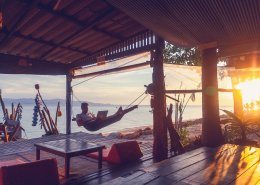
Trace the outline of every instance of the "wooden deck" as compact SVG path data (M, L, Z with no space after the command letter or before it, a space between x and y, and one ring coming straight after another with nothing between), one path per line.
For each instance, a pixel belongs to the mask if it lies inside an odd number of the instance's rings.
M101 181L105 185L115 184L118 185L122 184L127 185L135 184L164 185L176 184L180 185L197 184L218 184L222 185L226 184L249 185L260 185L260 148L246 147L234 145L224 145L217 148L207 148L203 147L176 157L168 159L159 163L155 163L148 167L141 168L128 176L116 178L107 182Z
M117 185L124 184L124 185L141 184L157 185L161 184L165 185L172 184L184 185L191 184L215 184L260 185L260 148L246 147L234 145L226 145L216 148L209 148L203 147L155 164L152 159L152 143L148 141L140 143L140 146L144 155L141 160L130 164L118 166L114 166L104 162L102 171L97 169L97 161L93 159L83 156L72 158L71 165L71 171L73 175L65 181L63 177L64 171L64 163L63 158L43 152L41 158L55 158L58 160L59 172L63 185L81 185L86 184L90 185L101 184L108 185L113 184ZM81 133L75 133L69 136L65 135L51 136L34 139L20 141L4 144L0 144L0 162L6 160L17 159L29 162L35 160L35 149L33 145L35 143L60 139L70 138L104 144L109 147L114 143L125 141L125 139L117 139L113 137L104 137L100 135Z
M37 143L62 139L68 138L72 138L78 140L87 141L102 144L109 148L112 144L122 142L127 140L125 139L118 139L114 137L110 136L105 137L97 134L89 134L81 132L80 132L69 135L59 134L61 135L48 136L34 139L22 140L14 142L0 144L0 163L7 160L11 160L18 159L27 162L36 161L36 153L34 143ZM85 156L75 157L71 159L71 177L65 181L64 177L64 158L44 152L41 152L41 159L52 158L57 158L60 178L63 184L74 184L75 181L78 182L84 181L85 182L106 174L109 174L111 170L114 170L115 166L105 162L103 162L103 170L98 170L97 160L86 157ZM143 142L139 142L140 147L144 155L136 164L132 164L138 168L144 162L152 160L152 142L145 142L141 141ZM118 174L121 175L121 173Z

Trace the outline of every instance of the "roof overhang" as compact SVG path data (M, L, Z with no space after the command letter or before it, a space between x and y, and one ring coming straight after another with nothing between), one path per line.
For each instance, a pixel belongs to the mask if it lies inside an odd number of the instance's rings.
M203 49L212 47L221 48L222 57L252 52L250 44L254 47L252 51L260 52L259 42L260 34L260 28L259 19L260 15L259 0L237 0L233 1L217 0L199 0L195 1L185 0L159 0L142 1L138 0L108 0L109 3L116 7L141 24L148 28L162 37L166 40L176 45L188 47L199 47ZM233 50L233 45L236 48ZM239 45L239 48L235 45Z

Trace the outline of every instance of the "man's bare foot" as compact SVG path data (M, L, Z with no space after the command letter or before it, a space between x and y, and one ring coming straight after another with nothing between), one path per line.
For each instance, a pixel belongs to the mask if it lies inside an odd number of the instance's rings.
M121 106L120 106L116 113L116 114L120 114L123 113L123 110Z

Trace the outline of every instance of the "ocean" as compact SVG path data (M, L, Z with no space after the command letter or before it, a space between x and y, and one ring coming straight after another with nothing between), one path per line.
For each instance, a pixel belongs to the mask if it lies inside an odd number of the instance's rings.
M72 121L72 132L78 132L80 131L90 133L107 133L114 132L130 128L145 126L152 126L152 115L150 106L139 106L138 108L127 114L119 121L113 124L98 131L94 132L90 132L84 129L84 127L78 127L76 122ZM23 106L23 110L21 123L23 128L24 128L27 134L23 133L23 138L29 139L30 138L35 138L40 137L44 134L44 130L40 128L40 125L32 126L32 122L33 110L34 104L27 104ZM201 106L196 106L187 106L184 112L183 119L184 120L197 119L202 117L202 110ZM113 114L118 108L118 106L107 105L105 106L89 106L89 111L95 114L101 110L108 110L108 115ZM61 105L62 116L58 118L58 130L62 133L66 133L66 113L65 106ZM55 111L57 106L51 105L48 107L54 120ZM73 113L75 117L77 113L80 113L80 106L73 106ZM232 110L232 107L228 106L220 107L223 109ZM0 118L2 119L3 115L0 111ZM10 111L10 108L7 104L7 107Z

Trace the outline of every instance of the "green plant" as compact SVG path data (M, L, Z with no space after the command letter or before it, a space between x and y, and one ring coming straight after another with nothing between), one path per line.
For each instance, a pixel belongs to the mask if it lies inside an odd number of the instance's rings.
M164 51L164 59L165 63L173 64L186 65L197 66L201 64L202 59L200 50L197 48L190 48L178 47L169 43L166 42L165 48Z
M178 135L179 133L181 143L185 146L186 145L190 144L189 134L188 130L184 127L180 128L178 131Z
M259 117L250 117L246 119L242 118L240 118L233 113L229 111L220 109L228 116L228 118L221 120L221 124L225 125L224 126L224 135L226 139L227 142L233 141L239 139L244 142L247 141L247 133L253 133L259 137L260 137L260 134L257 133L257 128L259 125Z
M180 130L182 129L183 125L183 115L186 108L190 100L194 102L195 100L195 93L193 93L187 98L186 94L184 93L182 94L175 94L175 98L177 101L175 103L175 129ZM180 90L182 87L182 83L181 81ZM200 85L200 83L198 86L199 89Z

